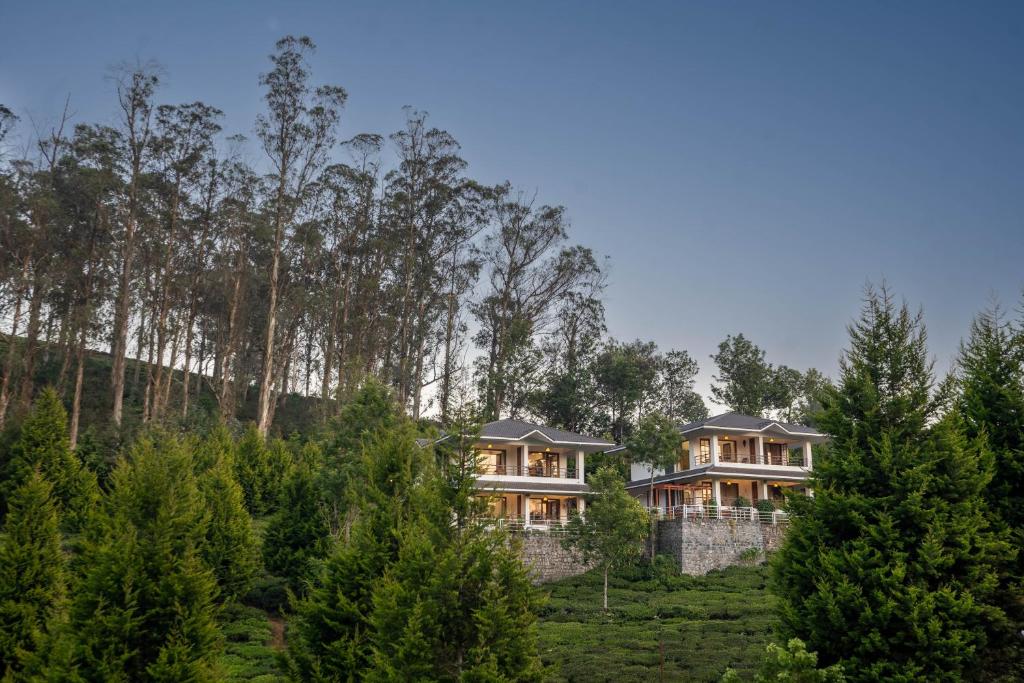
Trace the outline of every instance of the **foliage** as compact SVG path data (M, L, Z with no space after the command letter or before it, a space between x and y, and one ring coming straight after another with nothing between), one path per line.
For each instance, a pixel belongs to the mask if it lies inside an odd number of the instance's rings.
M955 680L974 670L989 634L1004 620L997 603L998 567L1011 552L1009 546L989 525L982 495L992 476L992 457L984 439L968 440L958 417L953 414L933 424L932 377L921 317L895 305L888 291L868 289L861 317L850 328L850 346L842 358L840 384L829 396L819 425L833 437L829 457L814 468L815 497L794 497L788 502L792 518L783 548L776 555L774 565L775 586L783 600L782 620L787 633L801 638L828 664L839 662L850 680Z
M206 528L205 541L202 546L202 557L207 566L212 569L218 585L220 596L226 600L236 598L244 594L252 584L260 568L260 547L250 515L245 509L243 493L235 478L230 457L223 455L220 460L199 476L199 486L209 518Z
M75 675L88 680L214 680L213 662L219 638L215 615L216 580L212 571L204 564L201 554L208 520L203 499L196 482L190 453L173 436L157 434L139 439L112 475L112 488L99 513L91 517L78 565L84 574L73 595L69 626L63 636L69 641ZM56 671L51 674L61 679L71 675L70 671Z
M67 430L67 415L56 392L50 388L42 392L18 430L4 462L3 487L5 498L31 477L34 470L38 470L53 486L54 499L67 529L78 529L99 495L95 477L80 462L71 450Z
M53 632L61 620L67 582L56 508L53 500L52 485L36 470L9 498L9 511L0 538L0 667L6 672L5 677L17 674L32 655L41 654L48 634Z
M603 572L605 589L603 596L604 609L608 610L608 577L611 571L636 561L642 553L644 540L650 531L650 521L647 514L638 501L627 493L622 479L611 469L600 469L590 480L591 493L586 498L587 502L585 513L573 516L569 521L564 547L577 549L587 563L594 563Z
M609 581L610 608L602 610L603 576L599 570L542 586L551 595L540 610L539 637L543 662L553 669L551 681L613 681L624 683L645 683L652 680L679 681L717 681L729 666L745 677L755 674L778 624L777 599L768 590L765 566L732 567L699 577L681 575L677 565L667 557L658 556L653 564L641 563L612 574Z
M804 643L797 638L793 638L783 647L772 642L768 645L765 660L760 670L754 677L755 683L842 683L845 679L841 667L836 664L823 669L817 668L817 654L807 651ZM729 669L722 678L722 683L738 683L741 679L735 670Z
M254 516L263 515L276 509L280 484L291 460L287 445L279 439L266 440L260 433L255 424L249 424L237 445L237 454L234 461L235 474L243 492L247 510Z
M1015 329L1006 322L1000 307L996 305L979 314L972 323L968 340L961 345L956 371L956 391L953 406L963 420L965 434L972 439L985 438L994 456L994 476L983 491L997 526L1008 528L1013 545L1018 549L1016 561L1001 580L1001 605L1010 618L1006 628L989 646L989 653L983 658L986 675L994 680L1002 677L1008 680L1024 676L1024 648L1019 635L1024 627L1024 552L1018 550L1024 546L1024 409L1024 332Z
M223 681L230 683L283 683L287 680L279 662L279 655L277 648L284 644L277 641L267 614L258 609L233 603L225 606L220 616L220 627L224 637L224 647L218 658L217 667Z
M304 581L309 578L316 561L326 555L330 547L330 529L313 472L308 465L296 464L291 469L282 484L278 511L269 521L263 543L263 557L267 570L286 579L292 591L299 593L304 592Z
M471 493L476 461L469 450L459 449L435 467L428 453L414 445L410 430L401 427L375 436L362 455L368 480L359 493L358 516L348 537L326 561L318 580L306 598L298 603L297 638L290 647L293 675L304 679L425 680L537 680L540 675L533 624L536 597L515 551L501 533L485 527L477 518L484 502Z
M713 377L720 384L712 384L711 391L713 398L718 402L726 405L732 410L746 415L761 416L772 406L772 397L775 390L773 366L765 361L765 352L741 334L735 336L729 335L719 345L718 352L712 356L719 373Z

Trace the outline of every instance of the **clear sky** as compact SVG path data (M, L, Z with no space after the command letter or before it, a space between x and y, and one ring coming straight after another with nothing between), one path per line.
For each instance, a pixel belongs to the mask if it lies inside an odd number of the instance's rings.
M946 368L972 316L994 293L1012 308L1024 284L1024 3L908 2L502 2L73 2L0 0L0 101L44 125L58 113L68 93L78 121L113 120L115 102L104 72L118 61L156 58L168 72L162 102L204 101L226 111L225 130L249 134L262 97L256 80L276 39L287 33L308 34L320 47L313 61L316 80L343 85L350 93L342 134L393 131L401 125L403 104L431 112L431 122L458 137L474 178L490 183L507 180L569 210L573 238L612 258L607 304L611 335L655 340L664 348L686 348L702 363L701 392L711 379L710 355L725 334L742 332L767 350L770 361L832 373L865 281L886 278L898 294L923 306L939 368Z

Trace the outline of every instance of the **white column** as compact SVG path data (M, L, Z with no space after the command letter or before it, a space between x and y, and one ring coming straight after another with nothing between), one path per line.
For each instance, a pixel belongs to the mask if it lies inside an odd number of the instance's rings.
M803 451L804 467L808 469L812 469L812 445L810 441L805 441L803 444Z
M581 496L577 498L577 507L579 514L585 513L586 503L585 497Z
M585 483L585 469L584 452L580 449L577 453L576 463L577 471L577 478L580 483Z
M719 456L718 439L717 434L712 434L711 439L710 447L711 451L710 453L711 457L711 465L716 467L719 463Z
M528 476L528 458L529 460L528 452L528 448L525 444L521 446L521 452L520 475L523 476Z
M699 454L699 439L689 439L689 453L688 468L694 468L697 462L697 458Z
M760 489L760 500L768 500L768 486L766 481L759 481Z
M713 496L716 503L720 506L721 504L721 484L720 480L716 478L712 480L713 482Z
M530 494L524 494L524 526L529 526L530 522Z
M757 438L757 443L756 447L757 451L757 463L764 463L764 447L763 436L758 435Z

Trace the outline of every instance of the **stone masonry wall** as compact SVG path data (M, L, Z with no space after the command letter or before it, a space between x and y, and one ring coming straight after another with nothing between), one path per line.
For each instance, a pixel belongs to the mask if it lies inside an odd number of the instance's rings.
M702 575L716 569L763 560L765 553L778 549L784 534L785 526L764 524L757 521L677 518L658 522L657 550L659 554L669 555L677 561L683 574Z
M585 564L577 551L564 549L561 544L562 534L539 531L527 531L517 536L521 539L521 551L523 562L528 568L534 583L543 583L581 574L589 570L592 566Z

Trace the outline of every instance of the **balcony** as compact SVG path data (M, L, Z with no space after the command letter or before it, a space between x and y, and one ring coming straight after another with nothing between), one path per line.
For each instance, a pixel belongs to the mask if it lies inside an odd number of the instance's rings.
M556 463L549 463L537 462L525 467L519 464L513 464L497 465L489 463L479 464L477 472L481 475L514 476L523 476L532 477L577 479L577 471L575 467L561 467Z

